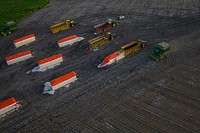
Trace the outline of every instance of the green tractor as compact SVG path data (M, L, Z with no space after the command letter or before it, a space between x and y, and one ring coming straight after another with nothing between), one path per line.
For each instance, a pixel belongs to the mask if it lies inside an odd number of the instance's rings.
M108 40L113 40L117 37L116 36L115 34L111 34L111 32L108 32L107 34Z
M70 26L73 27L76 25L76 22L72 20L70 22Z
M137 43L141 45L141 48L143 48L147 45L147 41L140 39L139 40L138 38Z
M2 25L1 28L0 32L2 32L0 34L5 37L6 36L10 34L16 30L17 28L17 26L15 22L13 21L9 21L11 22L8 22Z
M160 43L154 47L153 52L150 56L152 58L156 61L157 61L163 58L166 52L168 52L170 49L170 45L168 43L164 42L163 42L161 43Z

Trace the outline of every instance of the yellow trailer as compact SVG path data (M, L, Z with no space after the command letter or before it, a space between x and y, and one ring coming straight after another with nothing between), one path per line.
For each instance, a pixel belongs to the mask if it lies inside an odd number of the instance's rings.
M70 20L65 20L65 21L58 24L56 24L52 26L50 26L50 29L52 33L56 33L70 28L75 26L76 24L74 21Z
M122 52L124 52L125 56L131 55L130 54L135 52L135 51L139 50L145 46L146 45L146 41L142 40L139 40L135 41L126 45L122 46L120 50Z
M111 34L109 31L107 34L94 38L88 41L89 44L91 49L96 49L102 45L106 44L107 42L114 39L115 38L115 34Z

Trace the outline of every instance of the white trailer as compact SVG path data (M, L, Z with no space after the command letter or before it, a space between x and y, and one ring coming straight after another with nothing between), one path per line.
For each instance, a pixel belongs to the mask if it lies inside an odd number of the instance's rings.
M63 58L61 54L56 54L58 55L54 55L50 57L43 59L39 61L38 60L38 65L40 68L41 69L46 69L50 67L58 65L62 62L63 62Z
M10 98L2 102L0 102L0 118L2 118L16 110L20 107L20 103L19 105L18 103L13 97L11 98Z
M124 52L116 51L118 52L115 52L105 57L103 62L97 66L99 67L97 68L101 68L112 64L113 63L118 61L119 60L120 60L125 57L125 56Z
M30 34L30 35L25 36L15 40L13 42L16 48L20 47L24 45L26 45L35 41L36 41L36 39L34 34Z
M77 77L75 72L73 72L75 71L71 72L60 77L53 80L49 82L47 82L43 85L45 85L44 89L43 94L51 94L53 95L56 90L60 89L60 88L68 85L73 82L77 80Z
M70 36L63 38L59 40L58 39L58 43L57 41L59 47L63 47L69 45L71 45L77 42L79 42L85 39L82 37L78 37L77 35L73 35L71 36Z
M24 51L24 52L9 56L10 57L6 57L6 61L8 65L10 65L23 61L33 57L31 53L31 51L27 50L28 51Z

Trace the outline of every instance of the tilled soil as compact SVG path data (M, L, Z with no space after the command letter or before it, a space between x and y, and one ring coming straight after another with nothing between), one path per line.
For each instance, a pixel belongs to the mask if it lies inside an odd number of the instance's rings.
M196 0L181 0L177 1L163 0L162 2L158 0L115 0L111 1L105 0L100 1L92 0L67 1L57 0L52 2L43 9L38 10L29 17L18 24L19 30L7 37L0 40L0 87L1 91L0 96L1 101L14 96L22 105L19 111L7 116L1 123L0 129L3 132L87 132L148 132L200 132L200 107L199 56L200 48L199 43L200 23L200 1ZM120 15L124 15L126 19L120 21L120 25L110 30L112 32L116 34L116 39L102 47L97 51L85 51L82 49L88 47L87 40L93 38L93 25L106 21L109 18L116 18ZM120 49L120 47L139 38L147 40L147 46L143 49L104 69L98 69L97 66L109 54ZM71 71L75 71L79 79L68 88L63 88L56 92L54 96L41 95L44 83ZM25 73L37 65L37 61L56 53L60 53L64 56L64 61L61 65L42 73L33 73L26 75ZM171 49L161 61L155 62L148 56L152 53L153 46L162 41L166 41L170 44ZM6 56L21 52L29 49L33 52L34 58L11 66L7 66L4 60ZM55 34L50 34L49 26L66 19L72 19L77 21L77 26L71 29ZM68 47L60 48L57 47L57 40L73 34L85 37L86 40ZM29 45L15 49L12 43L13 40L31 33L36 34L37 41Z

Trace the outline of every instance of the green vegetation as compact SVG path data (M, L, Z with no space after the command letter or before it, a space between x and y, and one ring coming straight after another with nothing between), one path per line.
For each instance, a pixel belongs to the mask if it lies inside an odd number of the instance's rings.
M47 3L48 5L49 0L0 0L0 26L3 23L10 21L14 21L17 22L26 17L35 10L40 9L46 5Z

